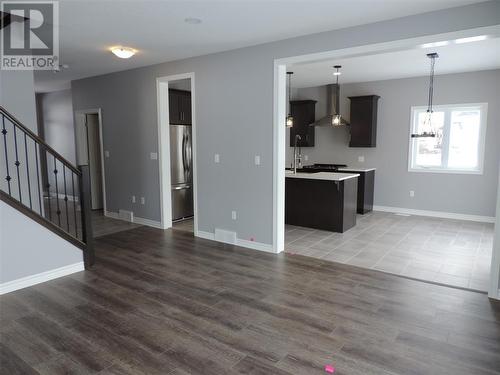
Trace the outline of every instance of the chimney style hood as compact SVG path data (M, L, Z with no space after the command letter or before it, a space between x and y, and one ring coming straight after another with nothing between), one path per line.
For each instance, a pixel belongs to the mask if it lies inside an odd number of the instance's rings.
M330 84L326 85L327 93L327 115L319 120L309 125L312 126L336 126L349 125L344 118L340 117L340 123L337 125L333 125L333 119L340 114L340 85L336 84Z

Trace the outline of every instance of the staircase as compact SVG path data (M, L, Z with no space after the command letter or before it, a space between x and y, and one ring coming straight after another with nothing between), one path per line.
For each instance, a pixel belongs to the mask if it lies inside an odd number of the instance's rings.
M0 181L0 200L14 208L67 241L78 247L83 251L84 262L86 269L94 263L94 254L92 234L90 199L90 178L88 166L75 167L0 105L0 172L2 177ZM18 231L22 236L22 227Z

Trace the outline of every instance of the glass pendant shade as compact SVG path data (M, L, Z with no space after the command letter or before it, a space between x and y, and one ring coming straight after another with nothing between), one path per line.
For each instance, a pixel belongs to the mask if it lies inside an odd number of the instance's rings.
M290 114L289 113L286 119L286 127L293 127L293 116Z
M337 114L332 117L332 126L339 126L343 125L341 123L341 115L339 114Z

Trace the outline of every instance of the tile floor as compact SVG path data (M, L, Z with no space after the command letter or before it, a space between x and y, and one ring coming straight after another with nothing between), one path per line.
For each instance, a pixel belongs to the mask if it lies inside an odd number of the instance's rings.
M432 282L484 291L488 288L493 237L493 224L416 216L404 216L391 213L373 212L366 215L358 215L357 225L343 234L287 225L285 229L285 252L299 254L386 272Z

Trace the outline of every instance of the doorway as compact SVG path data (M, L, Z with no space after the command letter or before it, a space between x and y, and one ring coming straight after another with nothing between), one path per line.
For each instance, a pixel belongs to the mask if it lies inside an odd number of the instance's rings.
M97 110L90 110L78 111L74 114L76 119L75 126L75 131L76 153L77 165L89 165L91 193L91 210L103 210L105 215L106 213L105 185L103 151L101 111L98 108Z
M196 152L195 84L194 73L176 75L157 78L158 119L159 157L161 201L161 220L162 228L166 229L172 227L198 234L197 205Z

